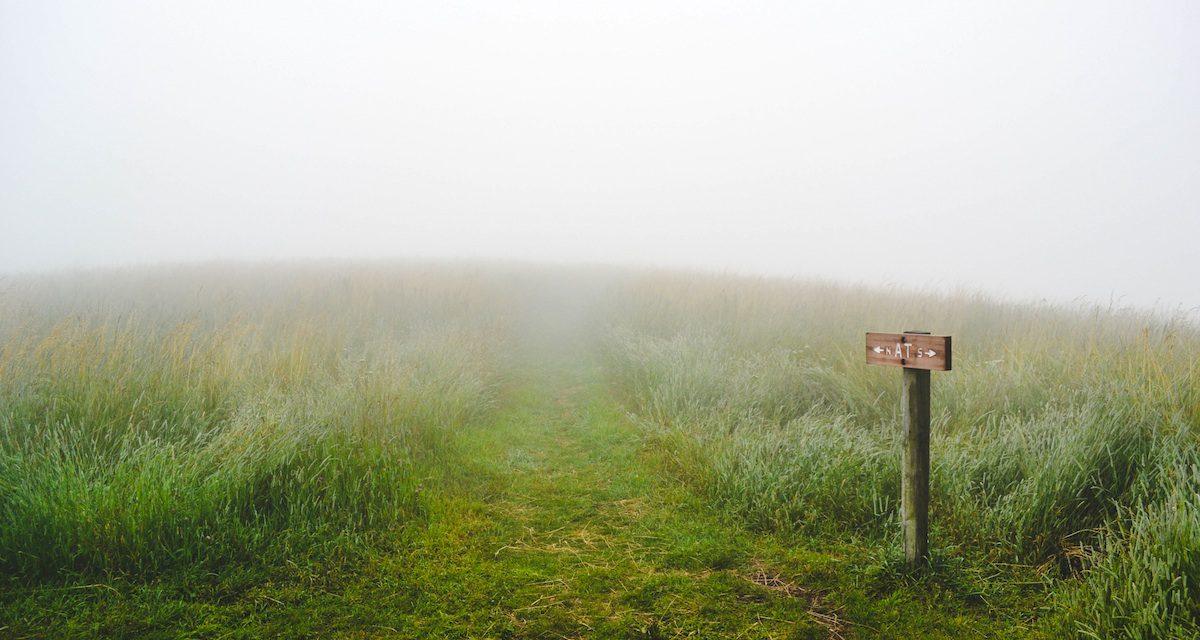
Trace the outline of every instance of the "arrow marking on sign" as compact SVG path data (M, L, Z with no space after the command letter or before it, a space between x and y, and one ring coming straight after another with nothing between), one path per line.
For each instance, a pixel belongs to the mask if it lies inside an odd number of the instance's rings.
M918 349L918 357L922 356L931 358L937 355L937 352L931 349L923 351ZM871 349L874 353L879 354L883 353L887 350L890 356L890 351L883 348L884 347L876 346ZM899 352L896 354L899 355Z

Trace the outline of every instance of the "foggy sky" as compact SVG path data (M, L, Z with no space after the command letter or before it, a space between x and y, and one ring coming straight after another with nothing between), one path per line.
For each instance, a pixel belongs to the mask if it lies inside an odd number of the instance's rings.
M348 257L495 257L527 260L667 265L932 287L964 287L1003 296L1200 307L1200 3L1192 2L604 2L0 2L0 272L157 262Z

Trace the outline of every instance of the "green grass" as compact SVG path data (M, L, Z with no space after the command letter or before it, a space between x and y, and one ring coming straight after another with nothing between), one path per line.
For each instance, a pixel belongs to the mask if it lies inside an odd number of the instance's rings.
M442 488L430 499L422 525L398 529L393 540L373 544L348 557L327 558L314 550L274 567L148 582L126 580L15 590L7 595L4 624L13 636L108 635L234 637L290 636L514 638L603 637L615 638L730 637L824 638L831 637L999 637L1029 621L1020 607L1001 611L978 596L963 597L940 571L920 583L896 572L892 560L859 543L754 533L721 514L661 472L667 461L644 442L592 370L533 372L510 388L507 405L490 424L459 431L453 447L462 464L437 470L426 482ZM1009 589L997 595L1027 606L1036 603L1035 594ZM989 589L984 576L957 578L978 591Z
M775 282L683 281L671 275L626 293L607 352L609 376L648 434L674 457L677 477L754 529L838 536L856 535L891 545L897 520L898 378L895 371L862 365L862 329L926 328L955 335L955 372L935 374L932 487L935 540L951 560L979 569L1011 564L1031 565L1059 598L1044 627L1062 634L1146 637L1190 637L1198 633L1193 494L1188 488L1200 458L1196 437L1200 434L1200 329L1189 319L1109 310L1078 310L1000 304L981 299L829 289Z
M1193 637L1199 628L1200 488L1200 329L1185 319L1126 312L1003 304L976 297L884 293L825 285L687 275L466 265L295 265L258 268L210 267L25 278L6 291L0 325L0 637L289 637L626 638ZM898 559L898 372L862 364L862 331L919 328L955 334L955 371L934 376L932 564L912 573Z

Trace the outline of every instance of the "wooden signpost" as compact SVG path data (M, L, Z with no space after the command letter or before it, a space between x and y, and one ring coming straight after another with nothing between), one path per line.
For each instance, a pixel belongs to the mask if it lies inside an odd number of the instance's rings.
M927 332L908 331L901 333L866 333L866 362L870 364L903 367L902 412L904 444L901 497L901 522L905 560L911 567L928 560L928 533L930 409L930 371L951 371L951 336L930 336Z

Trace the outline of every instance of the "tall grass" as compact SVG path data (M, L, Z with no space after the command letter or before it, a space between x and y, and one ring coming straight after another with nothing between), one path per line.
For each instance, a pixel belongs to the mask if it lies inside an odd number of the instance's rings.
M1133 505L1126 507L1105 531L1104 550L1079 590L1071 594L1071 607L1082 635L1097 638L1121 636L1143 639L1200 636L1200 469L1200 455L1194 437L1167 439L1156 444L1160 451L1143 477L1145 494Z
M933 520L942 545L984 550L990 560L1034 563L1053 576L1081 576L1085 585L1070 603L1081 633L1151 637L1199 631L1195 472L1200 464L1200 328L1191 317L1116 309L1003 303L972 295L940 295L779 281L658 274L632 284L614 299L614 325L605 352L610 378L653 439L676 459L680 477L753 526L854 534L885 540L896 534L899 470L899 375L895 370L864 365L863 344L865 330L927 330L955 335L954 372L934 375L932 459Z
M382 537L424 515L422 482L433 468L455 465L455 430L486 422L508 371L527 366L584 366L599 345L607 378L654 444L672 457L677 477L754 528L847 536L882 546L897 536L899 372L863 363L864 331L918 329L955 335L954 372L934 374L932 459L934 544L979 562L1026 562L1060 583L1059 611L1079 636L1151 638L1200 635L1200 328L1194 318L1109 308L1003 303L972 294L948 295L718 276L484 265L310 264L139 269L15 278L0 285L0 571L26 582L80 574L156 575L178 568L206 571L300 549Z
M228 273L181 269L175 278L137 271L108 273L103 283L89 275L35 278L7 291L0 329L0 570L27 579L63 574L117 573L149 575L176 568L210 570L241 561L254 561L269 550L368 534L420 516L422 466L449 455L449 432L482 417L497 401L504 313L476 291L479 282L470 274L370 270L317 274L247 270Z

